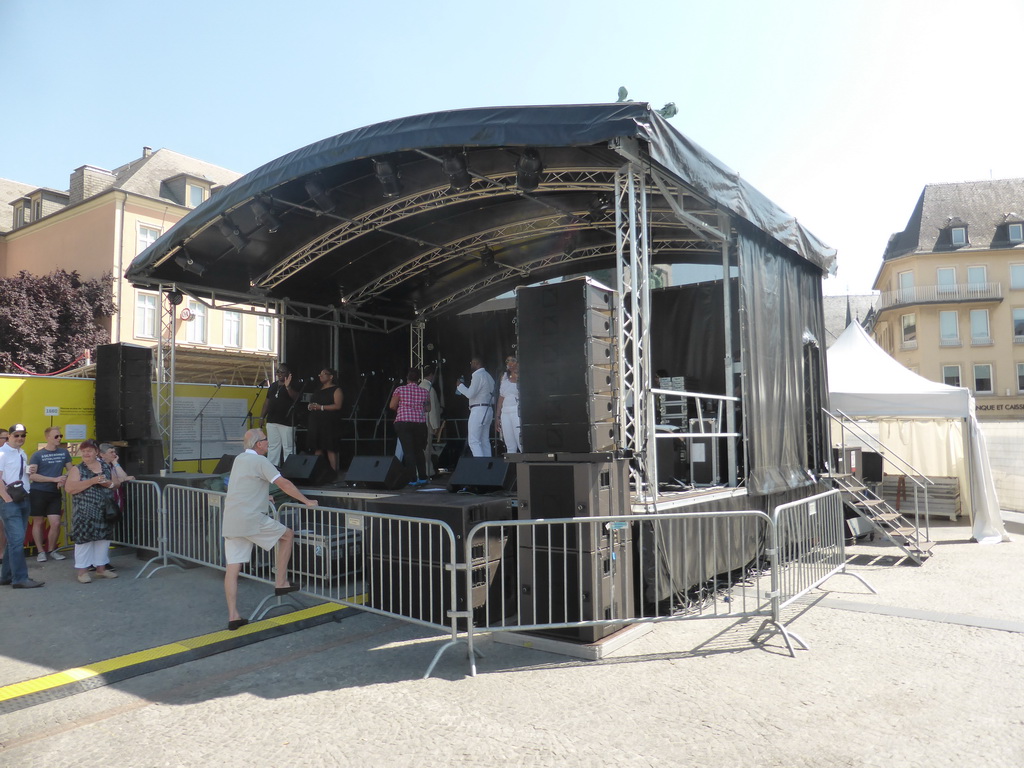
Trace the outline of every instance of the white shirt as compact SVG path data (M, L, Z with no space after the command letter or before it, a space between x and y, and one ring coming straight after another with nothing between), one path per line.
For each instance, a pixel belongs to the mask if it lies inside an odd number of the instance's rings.
M282 475L268 458L251 449L247 449L237 456L232 465L224 509L222 535L227 538L252 536L258 533L268 507L269 485Z
M27 468L29 459L23 449L15 449L8 444L4 444L0 449L0 476L6 486L21 480L26 491L30 491L30 485ZM19 466L22 470L19 476Z
M469 388L463 384L459 384L456 391L468 398L470 406L477 405L487 405L492 404L494 388L494 380L484 368L478 368L472 375Z

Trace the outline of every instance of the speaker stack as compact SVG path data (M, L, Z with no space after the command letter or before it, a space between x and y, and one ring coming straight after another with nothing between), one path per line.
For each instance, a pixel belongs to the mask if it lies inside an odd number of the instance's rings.
M119 343L98 346L96 352L96 372L95 405L96 439L101 442L117 443L127 448L124 452L126 472L135 475L156 472L164 466L163 445L156 432L152 401L152 349L142 346Z
M586 277L553 284L519 289L517 302L520 408L523 453L508 457L517 462L518 514L520 519L539 519L605 516L629 511L628 460L622 457L617 412L618 319L616 293ZM633 614L634 598L631 589L613 589L613 583L632 582L633 542L629 526L537 526L535 542L522 535L519 556L520 618L530 623L553 623L612 619ZM544 634L581 642L595 642L623 627L623 623L604 626L547 630Z

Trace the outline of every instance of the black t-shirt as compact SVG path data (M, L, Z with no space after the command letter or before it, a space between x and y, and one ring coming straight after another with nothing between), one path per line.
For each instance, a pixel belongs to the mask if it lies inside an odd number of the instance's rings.
M294 402L286 386L282 383L276 381L270 385L267 396L268 407L267 412L267 421L271 423L289 425L293 423L293 411L292 406Z

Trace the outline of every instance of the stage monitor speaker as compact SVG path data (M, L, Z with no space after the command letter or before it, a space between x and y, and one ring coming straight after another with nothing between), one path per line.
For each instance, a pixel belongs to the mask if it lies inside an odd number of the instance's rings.
M457 465L461 457L465 454L466 448L466 439L450 439L446 441L444 446L435 462L435 467L439 470L453 470Z
M332 481L335 475L326 457L321 455L293 454L287 458L281 471L285 478L297 484L314 485L322 485Z
M230 473L236 454L223 454L219 460L213 471L214 474L221 474Z
M504 490L508 491L514 489L516 477L514 465L509 465L502 457L463 457L459 462L449 481L448 491L454 492L464 489L471 489L480 492Z
M861 456L862 462L862 467L863 481L877 483L883 481L883 459L880 453L868 451L863 451Z
M394 490L406 485L413 477L412 473L394 456L354 456L345 477L345 482L351 485L358 485L362 487L389 490Z

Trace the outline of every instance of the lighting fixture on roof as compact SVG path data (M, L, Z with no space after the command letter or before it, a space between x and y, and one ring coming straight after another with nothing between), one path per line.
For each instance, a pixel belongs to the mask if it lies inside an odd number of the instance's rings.
M382 160L373 159L373 163L375 175L383 188L383 196L386 198L393 198L398 197L401 193L400 175L394 162L386 159Z
M166 296L168 303L172 306L179 306L183 301L184 297L183 293L175 288L167 293Z
M481 252L479 257L482 265L485 267L493 267L495 263L495 255L493 250L486 245Z
M589 207L588 217L592 221L596 221L602 218L604 214L611 206L611 196L607 193L599 193L592 198Z
M242 251L248 243L246 239L241 234L241 230L226 217L218 224L218 228L221 233L235 249L237 251Z
M304 185L307 193L316 205L325 213L331 212L335 209L336 205L334 201L317 181L311 179L306 181Z
M526 148L516 163L516 182L519 189L526 191L532 191L539 186L543 171L543 164L537 150L533 148Z
M442 159L442 168L450 183L449 192L457 192L467 190L471 183L471 179L468 169L465 153L447 152Z
M175 262L182 270L193 273L201 277L206 270L205 266L195 261L185 254L179 254L174 259Z
M257 197L251 202L250 206L257 221L261 226L266 226L269 233L274 234L281 228L281 222L273 213L269 204L262 198Z

